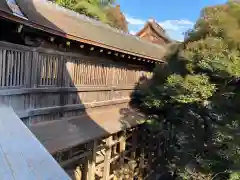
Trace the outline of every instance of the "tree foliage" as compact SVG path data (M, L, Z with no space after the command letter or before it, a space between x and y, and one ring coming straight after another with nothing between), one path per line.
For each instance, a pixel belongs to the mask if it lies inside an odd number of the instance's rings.
M67 8L82 14L84 14L89 17L99 20L112 26L122 30L127 31L127 25L125 17L121 12L120 10L120 6L114 6L115 2L115 0L56 0L55 2L60 5Z
M117 7L112 7L107 9L106 11L107 13L107 17L109 21L109 24L114 27L118 29L120 29L124 31L124 32L128 32L128 24L124 15L121 11L120 6L120 5L115 6Z
M151 79L151 84L148 88L142 89L140 96L140 107L146 114L149 118L147 122L156 126L157 121L159 131L165 132L163 134L165 141L164 147L166 151L164 158L165 161L159 162L179 179L207 180L214 179L240 179L240 139L240 78L240 3L228 2L225 4L203 9L201 15L194 28L187 33L186 40L172 53L167 57L167 64L161 65L155 69L155 76Z

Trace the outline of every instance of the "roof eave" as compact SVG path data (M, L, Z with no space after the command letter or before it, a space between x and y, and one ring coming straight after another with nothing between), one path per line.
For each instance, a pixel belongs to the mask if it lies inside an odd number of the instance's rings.
M103 48L109 49L110 50L119 52L134 56L138 56L137 57L149 59L155 61L164 63L164 61L160 59L149 56L148 56L133 52L124 50L122 49L111 46L101 43L94 41L93 41L79 37L70 34L59 32L61 31L54 30L50 28L24 19L11 14L7 13L4 11L0 10L0 16L6 19L22 24L39 30L44 31L48 33L53 34L57 36L59 36L72 40L84 43L89 44Z

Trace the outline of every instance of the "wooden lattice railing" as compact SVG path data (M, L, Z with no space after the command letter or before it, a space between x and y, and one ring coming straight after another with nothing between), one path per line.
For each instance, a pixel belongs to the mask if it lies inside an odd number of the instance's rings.
M76 116L82 112L83 104L87 107L92 107L100 103L100 105L128 102L129 97L140 77L145 76L150 77L151 73L146 71L142 68L134 68L122 63L117 63L108 59L100 58L92 56L85 56L81 54L61 52L42 48L33 48L4 42L0 42L0 102L13 107L20 117L29 125L36 122L57 119L71 115Z

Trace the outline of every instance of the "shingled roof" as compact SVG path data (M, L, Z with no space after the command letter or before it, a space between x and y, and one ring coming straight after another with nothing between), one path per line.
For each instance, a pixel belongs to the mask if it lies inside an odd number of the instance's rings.
M144 26L136 35L137 36L139 36L146 28L150 27L158 36L163 38L166 41L170 43L171 41L172 43L172 39L168 36L163 28L153 19L149 19Z
M46 32L81 42L90 44L120 52L140 57L154 60L161 61L166 51L165 47L146 42L137 37L132 35L128 33L125 33L100 22L92 19L85 16L66 9L46 0L15 0L17 4L27 20L20 17L14 15L9 9L5 1L6 0L0 0L0 16L23 24L29 26L42 30Z

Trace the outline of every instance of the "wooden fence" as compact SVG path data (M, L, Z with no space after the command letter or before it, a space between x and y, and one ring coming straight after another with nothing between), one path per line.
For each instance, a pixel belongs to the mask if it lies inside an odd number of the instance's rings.
M140 77L145 76L150 77L151 73L146 71L142 68L131 67L121 62L117 63L108 59L91 56L85 56L81 54L62 52L41 48L33 48L4 42L0 42L0 102L13 107L19 116L28 126L39 122L62 118L70 116L77 116L85 108L107 104L115 104L129 100L129 96L133 90Z

